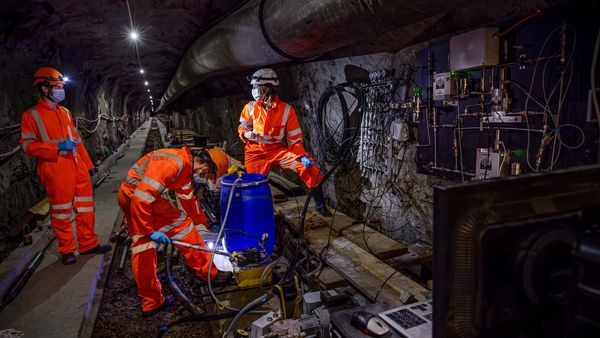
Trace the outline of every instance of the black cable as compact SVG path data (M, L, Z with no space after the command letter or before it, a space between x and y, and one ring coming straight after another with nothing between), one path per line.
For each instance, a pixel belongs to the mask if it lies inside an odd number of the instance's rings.
M374 301L375 303L377 300L378 296L383 288L391 278L393 276L400 271L396 270L386 278L386 279L380 287L375 296Z
M350 196L355 195L363 190L366 181L359 176L357 179L353 173L357 170L357 163L352 164L354 161L347 161L356 157L356 139L352 138L351 131L360 132L361 121L362 117L361 104L361 90L353 84L347 83L342 83L330 87L321 95L317 111L318 115L317 122L320 128L317 127L320 153L318 160L322 167L331 166L338 162L338 150L346 147L350 147L348 154L342 163L334 178L336 189L341 194ZM341 119L336 127L332 127L328 121L335 120L326 116L330 110L326 109L328 103L333 97L337 97L342 110ZM355 103L348 104L343 93L348 93L354 97L359 103L356 109L350 112ZM340 132L340 128L342 133L341 137L337 137ZM357 119L358 122L352 120Z
M275 52L284 57L291 60L300 61L307 59L308 58L301 58L293 56L280 49L270 37L266 29L264 21L264 14L265 0L261 0L259 7L259 22L262 34L265 39L267 43ZM313 57L315 56L311 56L311 58Z
M304 229L306 216L313 190L321 188L322 184L327 181L340 165L345 161L347 153L352 148L348 145L354 144L359 132L360 128L356 128L354 134L350 143L344 142L338 151L337 161L323 177L319 184L311 189L305 201L304 207L300 219L300 229L295 252L290 262L283 280L287 280L295 269L298 262L304 240ZM362 95L360 96L359 105L361 110L363 107Z
M166 272L167 276L168 284L171 289L173 293L189 312L195 315L200 315L203 311L190 300L181 290L175 281L172 271L172 260L173 246L169 244L167 248L166 261Z
M407 148L406 141L403 145L404 150L403 152L402 159L399 166L398 170L397 177L392 180L393 184L389 184L388 187L384 191L381 196L386 192L390 190L389 189L394 187L397 178L400 177L400 173L404 162L404 158L406 153ZM372 215L368 218L364 224L362 231L363 240L367 249L372 253L374 253L373 251L368 244L365 235L365 228L369 223L370 217L374 214L375 210L374 210Z
M215 314L208 314L194 315L178 319L166 325L161 327L158 334L157 333L157 338L161 338L167 333L169 329L173 327L184 323L193 322L199 322L212 321L230 318L236 316L237 312L230 311L232 312L227 312Z
M356 86L348 83L343 83L327 88L324 93L320 96L317 108L317 117L320 128L318 127L320 148L325 150L324 155L324 159L327 164L332 165L337 161L338 157L337 153L343 143L351 137L350 133L352 128L359 129L360 123L356 126L350 126L350 114L349 107L343 94L345 92L350 93L355 98L360 91ZM341 106L342 116L342 120L332 133L326 122L332 120L327 117L325 108L332 96L337 96ZM342 141L340 144L336 143L335 134L338 130L340 126L343 126L342 133ZM356 93L351 92L347 89L353 89Z
M334 133L331 133L326 122L332 120L325 116L325 107L329 100L333 95L337 95L340 102L342 114L342 120L334 132L337 132L339 125L343 125L342 136L342 140L348 139L349 127L348 108L340 86L333 86L326 89L326 91L320 96L317 109L317 117L320 125L319 132L319 137L321 145L320 149L325 149L325 160L330 164L336 160L335 154L332 154L326 150L330 150L331 144L327 144L330 138L332 145L336 146L335 149L339 149L339 146L335 142Z
M4 133L0 133L1 139L1 140L5 140L10 137L14 135L19 133L20 131L20 129L17 129L17 130L10 132Z
M326 259L328 252L328 250L331 244L332 239L333 225L333 219L335 216L337 212L337 209L334 209L334 213L333 213L331 225L330 224L327 242L319 254L320 258L322 255L323 259Z
M321 130L327 130L326 126L322 123L328 119L323 118L324 112L325 100L329 99L333 95L337 94L340 100L340 103L344 112L343 118L346 120L342 122L345 124L344 132L348 130L347 126L350 124L347 122L348 114L348 109L340 89L347 84L340 84L342 85L333 86L327 89L321 96L318 109L319 119L319 123L321 123ZM414 74L413 68L409 65L409 69L404 74L403 78L396 81L391 91L390 91L388 104L394 99L395 91L401 86L409 85L412 81L412 74ZM330 227L327 243L319 255L326 254L331 243L331 236L332 232ZM372 202L381 197L388 191L393 188L393 184L390 184L381 195L372 199ZM369 251L374 252L367 243L365 236L365 229L367 224L365 224L363 228L363 239ZM401 161L396 177L391 180L395 182L399 176L401 170L404 162L404 160ZM403 159L407 149L406 143L403 143L404 152L403 153ZM360 189L360 184L354 184L359 188L354 191L356 194ZM366 214L370 214L371 206ZM344 139L348 139L347 132ZM390 123L394 119L390 117ZM350 169L355 169L355 167L350 167ZM326 138L331 137L329 134ZM372 216L368 216L369 219Z
M265 294L248 303L241 309L237 312L235 316L231 321L223 336L223 337L227 337L229 333L232 329L238 319L245 314L256 308L261 306L268 302L272 298L272 294L269 292Z

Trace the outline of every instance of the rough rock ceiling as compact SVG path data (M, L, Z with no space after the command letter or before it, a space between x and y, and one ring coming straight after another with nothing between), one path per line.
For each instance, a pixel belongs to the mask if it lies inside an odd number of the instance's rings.
M129 19L125 0L5 0L0 8L0 60L12 60L5 66L13 69L3 72L4 81L10 83L18 90L27 87L23 72L27 75L41 65L51 64L60 65L63 71L77 80L83 78L93 85L105 82L118 84L124 96L129 94L130 103L147 105L148 99L134 49L127 37L129 29ZM216 21L247 0L129 0L136 26L143 37L138 47L142 65L157 107L160 98L170 82L184 53L192 43ZM477 1L448 13L434 16L394 30L377 38L351 45L322 55L320 59L324 59L386 51L396 51L405 46L449 33L499 20L526 16L534 9L547 7L568 0L508 0L504 1ZM214 80L209 84L204 84L192 92L195 100L223 95L223 90L215 90ZM240 91L239 80L227 76L217 79L229 90Z
M119 84L124 94L130 92L133 100L147 100L146 92L133 47L127 39L129 20L125 0L7 0L0 8L0 40L4 54L13 54L17 60L39 60L39 64L49 63L62 65L64 72L75 78L95 74ZM243 0L130 0L135 26L139 29L142 40L139 44L140 61L145 70L153 94L159 98L168 84L183 54L192 42L215 21L239 5Z

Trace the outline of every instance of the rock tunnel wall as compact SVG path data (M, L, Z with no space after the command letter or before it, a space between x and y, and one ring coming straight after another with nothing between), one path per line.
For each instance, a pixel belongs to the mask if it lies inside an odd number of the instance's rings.
M415 160L416 145L412 143L407 148L403 167L395 189L382 194L364 181L369 181L370 177L362 175L355 165L353 169L341 171L324 185L325 194L331 205L356 218L369 218L373 226L389 236L408 244L417 242L432 243L432 185L440 181L440 178L417 174ZM281 79L281 99L294 105L303 133L305 147L316 159L322 169L327 169L331 167L323 163L321 154L325 151L319 143L317 108L322 93L331 85L346 82L344 67L350 64L372 71L387 68L393 68L403 63L415 62L415 53L428 45L421 44L404 49L397 53L380 53L369 55L314 62L276 69ZM187 128L208 136L215 141L227 140L230 153L243 157L243 150L237 135L238 120L243 107L251 98L249 85L246 83L242 93L209 100L201 104L196 103L196 107L173 110L170 118L176 128ZM182 106L192 107L199 90L195 89L195 94L188 94L180 99L185 101ZM300 182L295 174L285 171L283 175L297 182ZM356 189L357 185L365 186L365 189Z
M281 99L295 106L303 133L305 146L325 171L332 166L327 157L328 149L323 145L318 112L319 99L327 88L347 81L345 71L346 65L354 65L369 71L385 69L398 69L404 62L420 69L415 74L417 84L427 89L427 53L433 54L434 70L447 71L449 35L479 27L504 27L513 33L510 44L525 41L529 43L515 45L515 49L540 44L547 35L564 20L578 27L577 47L582 49L574 52L575 64L584 65L575 76L576 82L587 81L591 52L583 41L593 41L594 37L584 25L594 19L585 13L591 12L587 6L572 6L565 1L521 0L497 3L481 2L386 33L377 38L326 54L320 60L308 60L303 63L275 68L281 80ZM426 135L432 138L426 123L424 128L417 127L419 140L409 140L403 157L401 169L388 188L382 190L377 176L359 170L355 159L346 159L349 164L325 184L325 192L332 205L355 218L368 221L382 232L407 244L432 242L432 218L433 214L432 187L443 179L433 176L420 174L431 160L432 150L417 145L429 146L433 140L421 139ZM229 152L243 157L243 150L237 135L238 118L243 107L250 99L250 86L241 75L250 75L250 71L245 73L211 78L182 96L167 108L176 127L193 129L218 141L225 139L230 147ZM592 144L593 137L588 137L579 150L564 153L558 165L562 167L590 163L594 158L596 146ZM444 150L433 150L434 156L443 156L447 168L457 167L457 152L452 150L452 140L436 142L445 146ZM569 117L575 124L585 126L582 134L594 135L597 131L579 115ZM578 112L585 108L585 100L575 96L569 96L569 111ZM525 83L532 81L526 72L510 74L511 79ZM475 152L462 152L469 157L464 168L475 168ZM513 108L521 110L526 99L513 91L517 105ZM578 144L576 132L565 132L565 137L573 137L572 144ZM522 149L523 139L514 138L514 147ZM294 173L284 172L286 177L298 181ZM520 20L527 22L522 27L513 25ZM475 149L480 139L469 143ZM518 53L507 48L509 56ZM570 93L585 92L575 88ZM446 113L447 123L453 123Z
M367 219L372 226L378 227L381 232L406 244L418 242L432 243L432 185L441 181L435 177L418 174L415 160L417 145L413 142L409 142L404 157L402 168L391 189L382 188L380 184L375 183L375 177L360 171L355 164L351 170L341 170L325 184L325 195L331 199L330 203L353 217ZM348 65L358 66L369 71L376 71L382 69L396 69L403 63L416 64L416 53L428 44L419 44L402 50L397 53L381 53L363 56L345 58L294 66L290 68L292 83L296 84L297 97L294 103L305 134L310 134L310 139L304 141L317 155L324 152L319 146L317 107L322 93L330 86L346 82L344 68ZM362 189L355 189L358 184Z

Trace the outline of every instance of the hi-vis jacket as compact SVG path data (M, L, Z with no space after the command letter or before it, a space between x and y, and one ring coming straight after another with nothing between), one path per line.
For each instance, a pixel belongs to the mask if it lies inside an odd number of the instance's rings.
M37 158L37 169L40 180L46 191L51 209L51 224L58 240L58 250L60 254L73 253L76 249L71 222L71 212L76 211L75 220L78 251L84 252L93 248L97 245L97 237L94 231L95 213L92 188L88 171L95 168L83 144L79 133L75 128L71 114L67 109L59 105L53 111L43 98L36 105L23 112L21 122L21 136L19 141L24 152ZM58 151L58 143L70 140L76 142L76 148L72 151Z
M142 157L131 167L125 180L133 190L130 208L130 212L132 219L133 235L147 235L156 230L153 218L153 202L160 198L165 188L175 192L182 207L195 224L206 224L206 217L200 207L193 193L194 187L192 175L192 155L186 146L180 149L162 149L151 152Z
M244 133L248 131L254 131L258 136L257 142L267 149L280 148L286 148L299 157L307 155L302 142L302 132L299 125L295 110L292 106L276 97L271 108L267 112L263 107L261 100L249 102L244 108L239 119L240 123L238 130L241 139L245 142L247 146L253 143L244 137Z
M81 161L88 170L95 168L83 144L79 133L74 126L72 117L70 111L59 104L54 112L42 98L37 104L22 114L21 129L21 137L19 141L24 152L38 158L37 169L41 178L46 173L51 175L59 174L69 169L74 160L73 157L77 155L77 162ZM70 140L68 129L70 127L73 138L77 145L77 152L64 151L58 152L58 143Z

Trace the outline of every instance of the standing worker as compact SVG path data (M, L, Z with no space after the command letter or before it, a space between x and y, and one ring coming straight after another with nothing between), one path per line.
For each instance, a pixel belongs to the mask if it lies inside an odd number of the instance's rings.
M138 292L142 300L142 313L144 317L149 317L170 306L173 301L173 297L166 298L162 295L160 282L156 274L156 243L171 244L171 239L195 245L206 246L196 227L201 228L208 222L194 195L194 183L206 179L215 179L216 175L226 173L229 164L227 156L216 156L223 152L216 148L208 151L204 149L192 153L185 146L180 149L161 149L146 154L132 166L120 188L118 195L118 202L125 215L129 233L132 238L131 253L132 270L138 286ZM176 245L198 277L204 281L208 281L208 276L211 253ZM215 266L211 271L211 282L217 284L225 282L232 276L230 272L218 271ZM185 212L184 213L161 195L167 189L173 191Z
M24 152L37 158L37 170L41 183L46 189L51 209L51 224L58 241L58 250L62 257L62 263L68 265L76 263L74 239L71 222L71 210L75 211L76 234L79 251L81 255L103 253L110 250L110 245L99 245L96 233L94 231L95 217L93 195L89 171L95 168L83 144L79 133L75 128L70 111L59 104L65 97L64 85L66 81L57 69L42 66L34 75L33 86L36 86L42 96L36 105L30 108L22 114L20 143Z
M279 81L276 73L270 67L256 71L251 77L252 95L255 100L246 104L241 114L238 130L241 139L245 144L245 165L247 173L257 173L268 174L272 168L277 166L295 171L312 192L316 206L316 210L322 215L328 217L332 215L325 205L322 188L319 184L324 177L304 148L302 140L302 132L299 125L294 108L289 104L280 100L277 94L277 88Z

